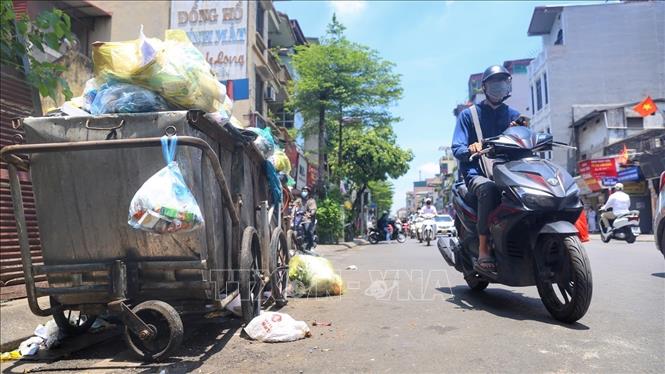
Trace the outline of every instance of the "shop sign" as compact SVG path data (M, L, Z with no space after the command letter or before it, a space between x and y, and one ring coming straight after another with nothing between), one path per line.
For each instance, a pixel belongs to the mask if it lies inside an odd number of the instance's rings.
M630 195L645 195L647 191L646 181L641 181L639 182L633 182L625 183L624 186L624 192Z
M618 181L621 182L639 181L641 178L640 179L639 167L635 166L627 168L626 168L618 172Z
M578 164L578 168L580 175L587 177L601 178L604 177L617 177L617 171L616 162L615 158L602 158L600 159L596 159L581 161Z
M220 81L247 79L247 39L248 17L248 1L194 1L172 0L170 25L171 29L180 29L186 31L190 40L199 50L211 66Z

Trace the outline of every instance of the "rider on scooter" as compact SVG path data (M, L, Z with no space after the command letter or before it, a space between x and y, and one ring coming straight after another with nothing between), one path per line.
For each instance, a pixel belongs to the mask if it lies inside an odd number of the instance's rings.
M465 109L458 115L452 143L452 150L459 163L459 171L468 188L478 199L478 210L477 228L479 239L479 254L476 266L480 271L496 273L496 264L489 251L488 238L489 232L487 219L489 214L500 202L499 191L494 182L487 178L480 168L478 158L471 162L469 160L470 156L482 150L482 144L478 140L474 124L473 117L476 113L483 138L487 138L499 135L505 131L509 126L515 125L519 116L519 112L503 103L511 94L511 75L503 66L495 65L486 69L482 78L482 87L486 97L480 104Z
M314 238L313 238L315 226L315 221L317 206L315 199L309 195L309 188L304 186L301 192L301 196L305 213L303 219L305 226L304 236L307 243L307 248L311 250L314 246Z
M606 202L601 209L604 211L601 215L602 226L601 228L605 233L610 230L610 223L609 221L614 219L618 216L628 213L630 208L630 196L623 191L624 187L622 183L618 183L614 186L615 192L611 194Z
M421 209L420 211L420 215L429 214L437 215L437 212L436 207L433 206L431 198L426 198L425 200L425 204Z

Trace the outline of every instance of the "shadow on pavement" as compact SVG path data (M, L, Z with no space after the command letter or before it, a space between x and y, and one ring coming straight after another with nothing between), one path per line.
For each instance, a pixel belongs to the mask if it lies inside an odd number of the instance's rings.
M662 273L652 273L651 275L656 277L665 278L665 272L660 272Z
M206 320L201 318L193 320L183 320L185 334L181 347L171 358L155 363L142 362L128 350L123 339L119 333L103 342L99 341L95 344L82 347L77 351L70 349L70 354L43 360L37 360L30 362L20 360L10 367L6 368L2 373L45 372L64 372L94 370L107 371L120 371L124 369L137 370L141 372L152 373L168 367L167 373L186 373L194 371L204 364L207 359L221 351L241 328L241 321L237 319L214 319ZM22 364L38 364L42 366L28 368L22 367Z
M460 285L453 287L441 287L436 290L451 296L446 301L452 303L465 310L478 310L488 312L497 316L521 321L524 320L529 320L558 325L575 330L588 330L589 327L578 322L571 324L564 324L553 319L543 305L540 299L527 296L518 292L497 288L489 288L483 291L473 291L467 286Z

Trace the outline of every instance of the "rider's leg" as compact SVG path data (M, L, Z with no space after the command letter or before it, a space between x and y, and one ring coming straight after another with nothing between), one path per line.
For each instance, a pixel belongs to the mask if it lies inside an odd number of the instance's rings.
M388 228L386 228L388 227L384 228L385 234L385 239L386 241L390 241L390 233Z
M304 226L305 232L304 232L306 243L307 241L308 250L312 248L314 243L313 242L313 237L312 230L313 222L307 222L309 223L305 223L305 228Z
M490 257L489 245L487 236L489 235L488 218L490 212L497 206L500 201L500 192L494 182L482 176L476 176L471 179L469 187L470 191L475 194L478 200L477 219L477 229L479 237L479 259Z
M601 228L603 232L608 232L610 227L609 220L616 218L615 217L612 211L608 211L601 214L602 227Z

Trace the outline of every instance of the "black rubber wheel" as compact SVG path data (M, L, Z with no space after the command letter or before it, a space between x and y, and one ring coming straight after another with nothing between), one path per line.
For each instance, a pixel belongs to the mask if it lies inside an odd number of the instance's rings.
M239 262L238 276L239 284L239 291L241 300L242 318L245 324L249 323L253 318L259 315L261 303L261 290L262 286L261 271L262 267L260 255L260 242L256 230L250 226L245 228L243 234Z
M545 265L554 274L554 278L546 279L541 275L536 277L537 288L543 303L552 316L559 321L567 323L574 323L585 315L589 307L592 296L592 277L590 263L581 243L576 235L569 236L546 236L542 242L542 248L545 258Z
M399 233L397 237L397 241L400 243L405 243L406 241L406 237L403 233Z
M271 284L270 282L271 298L277 306L284 306L288 302L286 293L288 284L288 264L290 260L290 256L286 237L280 227L273 230L270 243L270 256L271 254L270 266Z
M630 244L634 243L636 241L636 237L635 236L632 232L633 231L628 231L626 234L626 242Z
M476 275L472 275L472 276L465 277L465 280L467 284L471 289L473 291L482 291L488 287L489 283L489 282L482 280Z
M379 242L378 235L378 234L374 232L370 233L370 234L368 238L369 243L373 244L377 244Z
M177 311L171 306L163 301L153 300L149 300L135 306L132 310L140 319L151 327L155 333L153 337L149 339L143 340L127 327L125 327L123 337L128 347L137 355L142 359L146 361L158 361L168 358L180 346L183 336L183 326L182 321Z
M601 240L604 243L609 243L611 239L611 236L608 235L606 238L602 233L600 234Z
M82 313L78 310L75 310L61 304L54 298L50 296L50 302L53 318L59 329L67 335L72 336L80 335L88 331L95 321L97 317L96 315L89 315Z
M426 239L426 245L429 246L432 244L429 242L431 242L430 239Z

